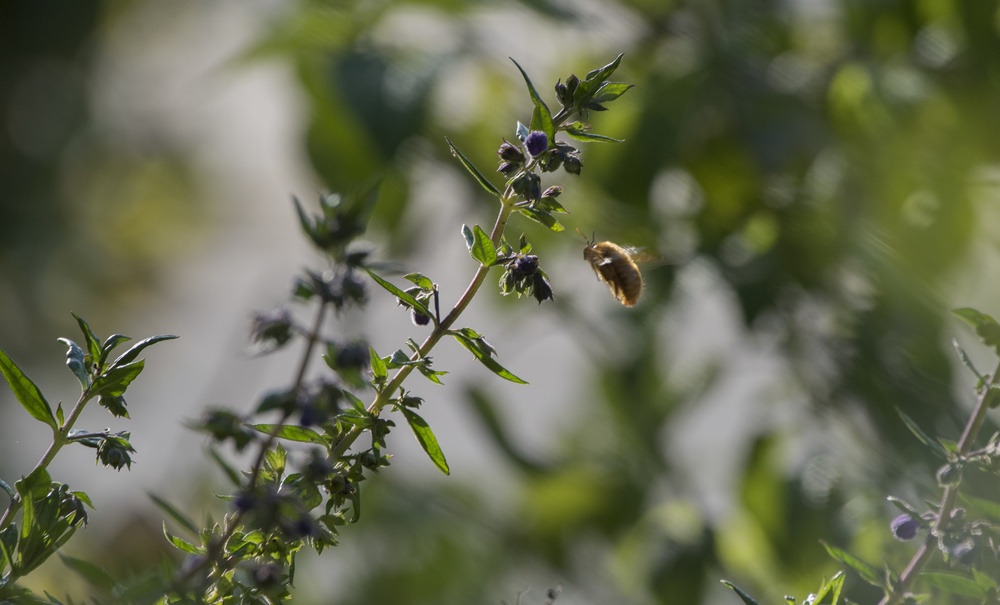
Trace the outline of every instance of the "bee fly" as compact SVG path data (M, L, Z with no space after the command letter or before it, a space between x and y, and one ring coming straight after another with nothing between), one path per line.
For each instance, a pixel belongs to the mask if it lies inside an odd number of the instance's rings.
M596 242L592 239L588 239L581 233L588 242L583 252L584 258L591 266L600 281L605 282L617 300L626 307L631 307L635 305L643 290L643 280L635 258L635 250L623 247L610 241Z

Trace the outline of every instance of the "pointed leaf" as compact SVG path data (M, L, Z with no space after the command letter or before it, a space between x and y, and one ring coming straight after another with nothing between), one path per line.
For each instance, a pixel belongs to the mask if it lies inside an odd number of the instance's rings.
M239 472L223 458L214 447L209 447L209 453L231 482L236 486L240 486L242 482L242 478Z
M946 592L957 595L981 600L986 599L990 592L988 588L981 586L973 579L962 574L948 571L926 571L920 574L921 579L929 584Z
M475 237L472 229L467 226L469 225L463 224L462 227L462 234L465 241L469 250L471 250L475 242Z
M489 236L478 225L474 225L473 231L474 241L470 249L471 256L485 267L491 267L497 258L497 253Z
M386 364L372 347L369 347L370 359L370 366L376 384L383 384L387 378L388 372Z
M415 272L413 273L409 273L403 276L405 279L409 280L422 289L430 291L434 289L434 282L422 274Z
M130 340L130 337L120 334L113 334L106 339L102 346L100 356L97 365L100 371L104 370L107 359L115 348L121 344Z
M519 211L524 215L533 220L542 224L554 232L561 232L565 229L556 219L546 212L541 212L528 208L519 208Z
M181 512L181 511L152 492L147 492L147 494L162 511L164 512L182 527L194 535L198 535L200 530L192 520Z
M730 582L722 579L721 583L722 583L734 591L741 599L745 605L759 605L756 601L742 590Z
M105 591L110 592L117 586L117 582L105 568L89 561L57 553L64 564L87 581L88 583Z
M450 471L448 464L435 436L429 426L423 418L410 409L401 406L400 409L414 433L418 442L433 462L444 474L449 475Z
M486 367L499 376L505 379L518 384L529 384L507 370L488 354L484 353L474 340L460 333L454 332L452 334L460 344L468 350Z
M365 269L374 281L386 290L417 311L429 317L433 317L432 313L423 303L419 301L413 296L409 294L382 278L366 267Z
M144 367L144 360L120 365L117 359L105 373L98 377L90 387L91 394L109 397L119 397L125 392L129 384L140 374Z
M36 419L49 425L52 429L56 430L58 426L50 406L38 388L2 350L0 350L0 372L2 372L15 396L28 413Z
M918 439L922 443L930 448L934 453L947 460L950 458L948 452L937 440L933 439L922 430L914 420L897 408L897 412L900 416L904 423L909 429Z
M855 570L865 581L877 587L886 589L885 582L881 573L878 569L859 558L843 550L821 541L830 556Z
M600 103L610 102L618 98L628 90L634 86L634 84L630 84L618 82L607 82L598 89L590 101Z
M120 356L111 364L111 368L116 368L130 363L135 360L141 351L150 346L159 342L178 338L178 336L172 335L159 335L147 338L133 345L130 349Z
M620 143L624 141L624 139L619 139L608 136L575 129L568 129L565 131L567 135L576 140L583 142L611 142Z
M502 194L499 189L489 181L481 171L446 137L446 140L453 156L457 158L466 169L486 191L499 198Z
M546 134L550 145L554 145L555 141L555 127L553 123L551 114L548 108L537 92L529 77L517 61L511 58L511 60L520 72L524 79L528 89L530 97L535 107L532 116L530 127L531 130L540 130Z
M163 532L168 541L180 550L192 555L204 555L204 549L198 547L178 537L171 534L168 530L165 522L163 522Z
M311 429L294 425L280 425L280 428L274 433L276 437L292 441L308 443L313 443L325 446L328 445L325 439L315 431ZM274 424L254 424L250 426L259 432L269 435L273 433L278 425Z
M92 331L89 325L85 320L73 313L71 313L76 320L85 338L85 343L87 348L87 352L93 362L97 362L100 358L101 350L101 346L99 340Z

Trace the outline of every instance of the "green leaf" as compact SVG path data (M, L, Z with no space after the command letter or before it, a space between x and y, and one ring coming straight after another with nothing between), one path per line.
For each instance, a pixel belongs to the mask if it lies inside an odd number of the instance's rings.
M388 370L386 364L377 353L374 348L369 347L370 359L370 365L373 375L375 384L384 385L388 375Z
M265 452L265 458L266 468L278 475L283 474L286 467L287 456L287 452L280 442L279 442L274 449L270 449Z
M67 358L66 364L78 379L85 389L90 383L90 377L87 371L86 355L80 346L71 340L64 338L56 339L64 344L68 347L66 356Z
M445 137L453 156L457 158L466 169L486 191L499 198L503 196L498 188L490 182L476 166L453 144L451 140Z
M102 395L106 397L117 397L123 395L129 384L140 374L144 367L144 360L120 365L117 359L110 367L110 369L96 379L90 387L91 395Z
M519 70L524 79L534 106L530 127L531 130L539 130L546 133L550 146L555 145L555 128L550 111L536 90L527 74L512 57L511 60Z
M497 253L489 236L478 225L474 225L473 231L474 241L470 249L471 256L485 267L491 267L497 258Z
M745 605L759 605L755 600L742 590L730 582L722 579L721 583L722 583L734 591L741 599Z
M424 290L432 291L434 288L434 282L422 274L415 272L409 273L402 277L412 282L419 287Z
M400 406L399 409L403 414L412 430L418 442L433 462L444 474L449 475L450 471L448 464L436 438L431 429L424 419L415 412L410 409Z
M276 437L291 441L320 444L324 446L328 445L321 435L311 429L293 425L281 425L275 434ZM280 425L272 424L254 424L250 426L259 432L269 435Z
M103 590L109 592L116 588L117 582L105 568L89 561L57 553L64 564L83 578L90 584Z
M608 136L570 128L565 131L567 135L576 140L583 142L609 142L620 143L624 141L624 139L619 139Z
M228 479L236 486L240 486L242 482L242 478L239 472L220 455L214 447L209 447L209 453L215 461L227 476Z
M527 382L521 379L504 368L491 356L483 351L482 347L473 339L459 332L452 332L452 334L460 344L468 350L486 367L499 376L505 379L518 384L527 384Z
M52 481L49 473L43 468L36 468L27 476L15 482L15 488L17 492L21 497L23 501L39 499L43 498L48 494L51 489Z
M386 290L397 297L403 302L415 309L419 312L433 318L433 314L423 303L419 301L413 296L400 289L389 282L382 278L366 267L365 269L374 281Z
M197 536L200 530L191 519L184 515L181 511L152 492L147 492L147 494L159 508L182 527L193 534Z
M537 222L545 226L554 232L560 232L564 231L564 227L550 214L546 212L542 212L525 207L523 208L519 208L520 213Z
M960 308L952 311L952 314L972 326L977 334L985 345L991 347L1000 355L1000 324L993 318L989 315L970 308Z
M950 458L948 451L937 440L933 439L923 431L915 421L903 412L897 408L897 412L900 416L904 423L909 429L918 439L922 443L927 446L935 453L944 459L949 460Z
M467 226L469 225L463 224L462 227L462 234L465 241L469 250L471 250L475 242L475 238L472 229Z
M171 534L168 530L165 522L163 522L163 532L168 541L180 550L192 555L204 555L204 549L199 548L188 542L178 537Z
M50 406L38 388L2 350L0 350L0 372L2 372L15 396L28 413L36 419L49 425L53 430L57 430L58 426Z
M838 571L828 582L824 579L820 588L815 592L816 596L812 603L822 603L824 598L832 592L830 603L836 605L839 601L840 595L846 576L843 571Z
M893 496L888 496L887 500L902 512L907 514L916 519L921 519L921 513L906 502Z
M159 342L167 340L177 339L179 336L171 335L158 335L141 340L116 359L111 365L112 369L128 364L135 360L141 351L150 346Z
M592 98L592 102L601 103L609 102L615 100L635 85L618 82L605 82L604 85L600 86Z
M92 362L98 362L100 358L102 349L99 340L93 332L86 321L74 313L71 313L76 320L85 338L85 343L87 347L87 352L90 357Z
M119 345L130 340L130 337L120 334L113 334L106 339L101 348L101 352L97 364L99 371L103 371L107 359L112 351Z
M866 582L883 589L887 589L884 578L878 569L859 558L843 550L821 541L821 542L831 557L841 562L855 570Z
M574 92L574 105L578 107L583 107L591 101L599 89L616 69L619 65L623 55L619 54L615 60L601 68L593 70L587 74L583 81L581 81Z
M946 592L957 595L981 600L986 598L990 592L989 589L979 585L975 580L969 577L958 573L947 571L926 571L920 574L921 579L929 584Z

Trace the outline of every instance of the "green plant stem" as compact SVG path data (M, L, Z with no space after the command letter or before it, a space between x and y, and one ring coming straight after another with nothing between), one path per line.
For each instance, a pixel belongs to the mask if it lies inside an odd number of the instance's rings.
M937 512L937 517L927 537L915 553L895 584L892 591L884 596L879 605L901 605L913 583L929 561L935 550L936 536L948 522L958 500L960 483L945 486ZM990 382L984 386L977 402L976 406L965 427L957 446L958 457L966 456L971 450L985 421L986 415L989 410L990 386L1000 383L1000 363L991 374Z
M448 331L471 302L484 282L491 267L480 265L466 290L446 317L440 321L411 357L411 361L416 361L427 356L433 348ZM368 413L376 417L392 399L395 393L416 366L406 365L399 369L392 379L378 394L368 408ZM505 197L490 236L494 248L498 247L508 220L514 209L512 197ZM331 450L331 457L336 459L343 455L364 431L364 427L355 427L340 440Z
M39 461L29 475L47 467L52 461L58 452L67 444L73 441L67 436L82 412L86 404L94 396L85 389L71 411L64 425L58 429L53 430L53 440ZM4 529L9 526L21 506L21 498L18 494L12 501L0 521L0 530Z

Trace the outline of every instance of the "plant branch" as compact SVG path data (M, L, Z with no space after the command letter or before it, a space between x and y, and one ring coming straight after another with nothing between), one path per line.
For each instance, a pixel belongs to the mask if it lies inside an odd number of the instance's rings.
M948 522L959 496L960 482L945 487L938 507L937 516L926 539L911 559L895 584L892 591L884 596L878 605L899 605L903 602L908 591L933 554L936 537ZM957 446L957 455L963 457L969 453L984 423L989 408L990 387L1000 382L1000 363L991 374L990 380L982 389L975 408L966 425Z

